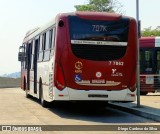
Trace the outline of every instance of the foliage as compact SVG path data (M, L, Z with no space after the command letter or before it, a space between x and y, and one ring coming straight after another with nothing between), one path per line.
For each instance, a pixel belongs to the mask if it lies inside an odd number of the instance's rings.
M122 12L120 10L122 6L117 0L88 0L88 4L82 5L76 5L75 7L77 11L92 11L107 12L120 12L118 13Z
M147 28L146 27L143 31L142 29L141 36L147 37L148 36L160 36L160 26L158 26L154 29L153 30L151 26Z

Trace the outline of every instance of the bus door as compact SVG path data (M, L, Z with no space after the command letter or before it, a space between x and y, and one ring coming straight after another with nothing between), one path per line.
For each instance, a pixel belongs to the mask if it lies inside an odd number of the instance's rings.
M153 58L153 53L152 49L141 49L140 54L140 61L141 69L140 67L141 73L142 74L153 74L154 72L154 65L153 60L154 56Z
M155 57L154 60L155 58L154 64L155 62L155 72L156 76L155 81L155 89L160 91L160 48L158 49L156 49L155 52Z
M39 44L39 37L37 37L35 41L34 50L34 54L33 59L34 57L33 64L34 78L34 93L37 94L37 59Z
M35 41L34 39L32 43L31 58L31 68L29 74L30 72L30 82L31 80L30 88L32 89L33 93L33 94L37 94L37 51L39 40L40 39L35 39Z
M141 91L146 92L155 90L154 89L154 74L153 76L154 72L154 60L153 51L150 47L150 50L149 48L147 49L141 49L140 52L140 68L141 78L140 85L141 83L140 87L141 85Z
M31 65L31 61L32 47L32 42L28 44L27 47L27 89L30 90L30 73Z

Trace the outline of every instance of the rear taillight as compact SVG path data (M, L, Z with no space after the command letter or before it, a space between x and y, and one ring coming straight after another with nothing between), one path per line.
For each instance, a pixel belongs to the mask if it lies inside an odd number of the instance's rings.
M132 92L136 90L136 74L135 72L132 76L130 83L130 87L129 88L131 92L132 90Z
M57 88L57 89L62 90L65 88L65 81L63 71L61 66L59 65L61 64L56 63L55 70L55 77L54 81L55 85Z

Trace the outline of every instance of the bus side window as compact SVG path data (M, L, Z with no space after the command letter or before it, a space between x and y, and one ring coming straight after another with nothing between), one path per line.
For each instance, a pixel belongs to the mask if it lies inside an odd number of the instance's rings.
M153 63L152 58L152 54L153 56L152 51L153 50L144 50L140 49L140 64L141 68L140 66L140 72L143 73L151 74L153 71L153 66L152 61Z
M46 48L46 33L44 33L42 37L43 38L42 43L42 50L44 51Z
M31 65L32 57L31 58L32 50L32 43L31 40L28 44L27 42L26 49L26 64L25 68L27 69L31 69Z
M46 43L45 50L47 50L49 49L49 40L50 32L48 30L46 33L46 40L44 41L46 41L45 45Z
M55 27L51 30L50 31L51 35L50 33L50 48L51 50L50 57L53 56L54 52L55 40Z
M48 61L50 57L50 53L49 42L50 32L48 31L44 34L43 38L44 37L43 39L44 47L43 49L44 53L43 61Z
M25 57L23 58L25 58L24 63L24 69L26 69L26 44L24 44L24 53Z
M25 69L25 60L23 60L21 64L21 68L24 69ZM24 59L25 57L25 44L22 45L24 49Z
M41 62L43 58L43 45L42 40L43 42L42 38L43 40L43 35L41 35L40 38L39 48L38 51L39 49L38 54L38 61Z
M40 37L38 37L40 36L36 37L35 44L37 47L34 48L36 48L35 52L36 50L37 58L36 58L38 61L39 55L40 43Z
M27 43L25 45L25 69L27 69L27 65L28 67L27 63L28 65L27 57L28 59L27 54L28 50Z
M151 50L146 50L145 53L145 71L147 74L151 74L153 71L153 63L152 65L153 59L152 61L153 57L152 56L153 54Z
M18 56L18 61L22 62L21 63L21 68L24 69L24 45L23 43L21 47L20 45ZM19 60L19 58L20 58L20 59Z
M31 69L32 57L32 53L33 51L32 50L33 42L32 40L29 44L29 69Z
M157 59L156 64L157 62L157 68L156 66L157 72L156 73L160 74L160 51L157 51Z
M34 53L35 49L34 51L35 47L35 40L32 41L32 46L31 59L31 68L33 71L34 67Z
M141 48L140 51L140 73L144 73L145 71L145 64L144 66L145 60L144 52Z

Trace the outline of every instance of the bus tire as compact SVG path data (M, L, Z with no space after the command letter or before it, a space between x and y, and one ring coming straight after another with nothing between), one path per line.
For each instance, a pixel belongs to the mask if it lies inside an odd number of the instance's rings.
M25 92L26 89L26 81L24 76L23 82L23 86L22 87Z
M40 81L39 90L39 97L40 95L39 99L40 97L40 102L42 106L43 107L47 108L49 104L48 102L44 100L43 93L42 83Z
M29 90L26 88L26 80L24 78L24 89L26 93L26 98L31 98L31 95L29 94L28 93Z
M26 88L25 92L26 90L26 98L31 98L31 96L32 95L28 94L28 90Z

